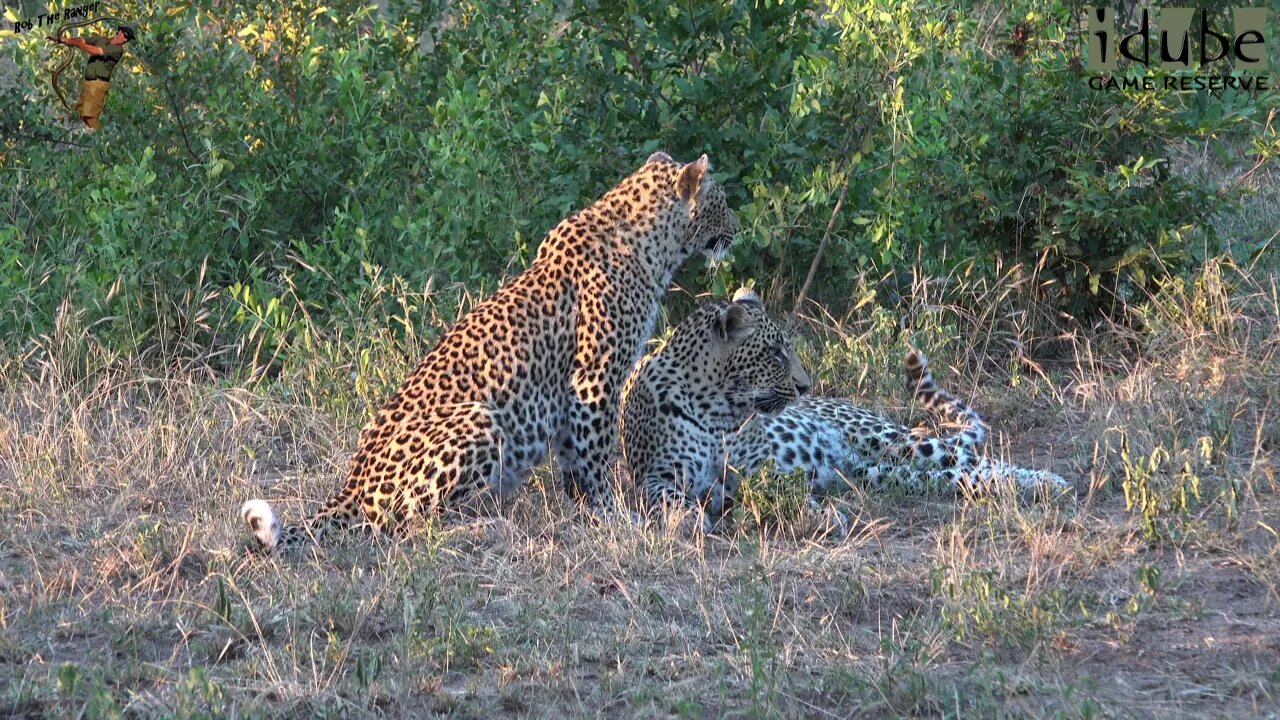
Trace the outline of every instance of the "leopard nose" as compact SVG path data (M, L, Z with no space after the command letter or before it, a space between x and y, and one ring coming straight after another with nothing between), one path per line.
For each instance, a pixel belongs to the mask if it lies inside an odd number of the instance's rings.
M797 381L796 386L797 395L802 396L806 394L811 388L811 384L798 382Z

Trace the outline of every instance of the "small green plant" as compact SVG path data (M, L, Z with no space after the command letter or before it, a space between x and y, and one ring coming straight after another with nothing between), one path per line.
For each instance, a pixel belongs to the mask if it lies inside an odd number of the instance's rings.
M1156 602L1161 583L1161 572L1158 566L1147 564L1143 564L1138 567L1135 573L1138 587L1138 591L1130 596L1125 607L1125 611L1129 618L1135 617L1152 609Z
M79 707L79 711L70 714L83 717L87 720L122 720L125 716L110 688L97 676L86 676L75 663L64 663L57 673L56 685L59 695L65 703L64 707ZM82 703L79 698L85 698Z
M229 625L234 625L233 614L233 608L231 600L229 596L224 578L218 577L215 584L215 594L212 606L213 613L220 620Z
M60 668L57 675L57 689L60 695L64 697L70 697L75 694L81 679L81 674L78 666L73 663L65 663Z
M443 620L443 638L436 647L438 658L444 668L454 670L465 670L477 667L487 657L492 655L499 638L494 628L488 625L474 623L455 613L449 613Z
M357 656L354 674L354 680L357 688L361 695L368 696L374 684L383 672L383 656L377 651L368 653L362 653Z
M210 678L204 667L193 667L177 685L177 704L175 716L183 720L211 720L226 716L227 706L222 688Z
M1179 539L1184 535L1193 512L1202 504L1200 470L1213 459L1213 442L1208 438L1202 438L1195 450L1176 447L1172 453L1162 444L1155 445L1148 453L1140 454L1134 451L1128 433L1121 429L1113 430L1113 435L1118 435L1118 454L1123 476L1121 483L1127 510L1139 517L1144 536L1150 541ZM1225 490L1228 500L1232 498L1233 485L1227 484ZM1233 506L1228 504L1229 519Z
M895 626L891 634L881 637L877 659L875 685L877 692L895 712L907 715L922 715L935 713L939 710L938 683L927 670L931 662L926 644L910 633L900 634Z
M951 631L957 640L974 637L1013 647L1028 648L1051 637L1062 628L1076 621L1075 610L1080 604L1061 588L1020 588L1016 591L1005 587L995 572L981 569L964 569L947 571L939 567L933 570L931 578L934 593L944 599L940 612L943 625Z
M441 602L439 580L435 573L429 568L419 568L414 571L405 573L405 584L400 590L400 603L402 630L411 642L424 638L432 633L432 619Z
M803 516L809 507L810 491L807 479L802 471L790 474L777 474L769 463L758 471L742 478L737 500L734 507L734 525L748 531L768 529L785 532L800 525Z
M767 570L758 563L754 563L743 577L741 598L745 615L745 623L740 643L746 652L750 675L750 685L752 718L779 718L785 716L779 704L778 678L783 669L780 665L778 646L773 634L773 616L768 592L772 585Z

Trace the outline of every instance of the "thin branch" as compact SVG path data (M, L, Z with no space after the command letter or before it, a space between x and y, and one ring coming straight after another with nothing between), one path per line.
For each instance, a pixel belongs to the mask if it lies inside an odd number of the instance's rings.
M818 247L796 301L794 305L792 315L796 316L804 305L822 259L827 249L835 222L841 210L847 194L850 183L846 179L840 195L834 208L821 241Z
M69 145L92 150L95 146L64 139L60 139L48 136L34 135L13 131L6 128L4 134L9 136L52 143Z
M829 244L834 225L846 199L850 183L849 178L845 176L842 190L828 222L823 236L812 260L804 282L793 306L792 316L797 317L804 306L822 260ZM847 140L845 145L841 152L841 160L836 170L840 173L844 173L851 157L849 153L853 139L852 134ZM873 126L868 128L864 134L863 140L858 147L864 147L875 128Z

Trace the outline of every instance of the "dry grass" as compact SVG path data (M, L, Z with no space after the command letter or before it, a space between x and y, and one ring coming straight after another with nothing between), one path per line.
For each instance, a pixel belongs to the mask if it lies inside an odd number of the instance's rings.
M847 497L855 529L844 542L821 540L794 514L765 532L748 522L730 536L690 540L656 529L587 523L568 508L548 473L504 511L472 523L428 526L399 542L334 541L313 555L268 561L245 559L237 507L249 496L266 495L294 519L334 489L368 403L394 378L366 378L353 347L334 346L250 391L177 370L158 378L126 363L86 373L57 350L0 367L0 505L9 521L0 531L0 716L406 716L519 717L1275 716L1280 706L1280 498L1277 492L1280 302L1275 273L1213 262L1196 277L1165 287L1122 324L1043 330L1057 321L1025 312L1028 279L909 284L901 312L916 342L931 350L942 382L971 396L1001 436L996 446L1023 463L1048 466L1077 482L1077 499L1042 507L1006 497L968 504L937 498ZM844 318L811 320L804 349L826 392L848 394L901 414L899 317L867 306ZM416 340L408 347L379 346L401 363L421 350ZM1032 347L1056 348L1054 363L1034 363ZM92 351L55 336L45 346Z

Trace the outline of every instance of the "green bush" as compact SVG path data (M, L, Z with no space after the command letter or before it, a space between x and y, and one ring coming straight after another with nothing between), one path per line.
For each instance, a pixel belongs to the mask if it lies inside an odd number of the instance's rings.
M31 137L64 137L63 112L46 83L54 49L32 32L0 47L0 61L16 63L15 81L1 87L0 126L16 131L0 148L0 333L17 338L39 337L68 307L99 338L128 352L148 346L208 348L260 340L265 322L279 352L306 316L321 327L341 326L357 297L380 297L394 313L394 299L369 289L377 277L401 277L411 288L456 281L482 293L528 261L542 235L568 212L590 201L659 147L684 160L709 153L745 228L715 286L753 279L792 300L825 240L827 248L810 295L837 304L850 301L851 279L915 262L940 275L961 266L984 273L1019 261L1037 269L1063 310L1084 314L1107 308L1110 298L1199 261L1201 249L1216 250L1210 219L1219 189L1181 173L1172 154L1184 144L1256 134L1276 96L1141 94L1092 90L1080 66L1076 1L1024 0L999 6L926 0L767 1L678 5L590 0L513 6L492 0L329 4L197 2L172 8L147 1L113 9L120 16L149 18L113 86L103 129L84 151ZM1256 160L1276 152L1274 136L1256 143Z
M1186 139L1216 137L1248 122L1265 102L1230 90L1210 105L1172 93L1113 92L1091 89L1079 58L1079 41L1064 32L1060 11L1050 19L1033 11L1001 30L994 58L971 53L961 71L927 79L928 87L909 93L914 141L905 163L903 188L909 197L933 199L931 203L911 203L897 227L957 253L996 257L1040 266L1046 279L1057 281L1059 302L1067 310L1086 313L1106 307L1113 298L1129 299L1133 288L1147 286L1150 278L1181 270L1217 249L1210 217L1223 208L1218 188L1182 174L1173 154Z

